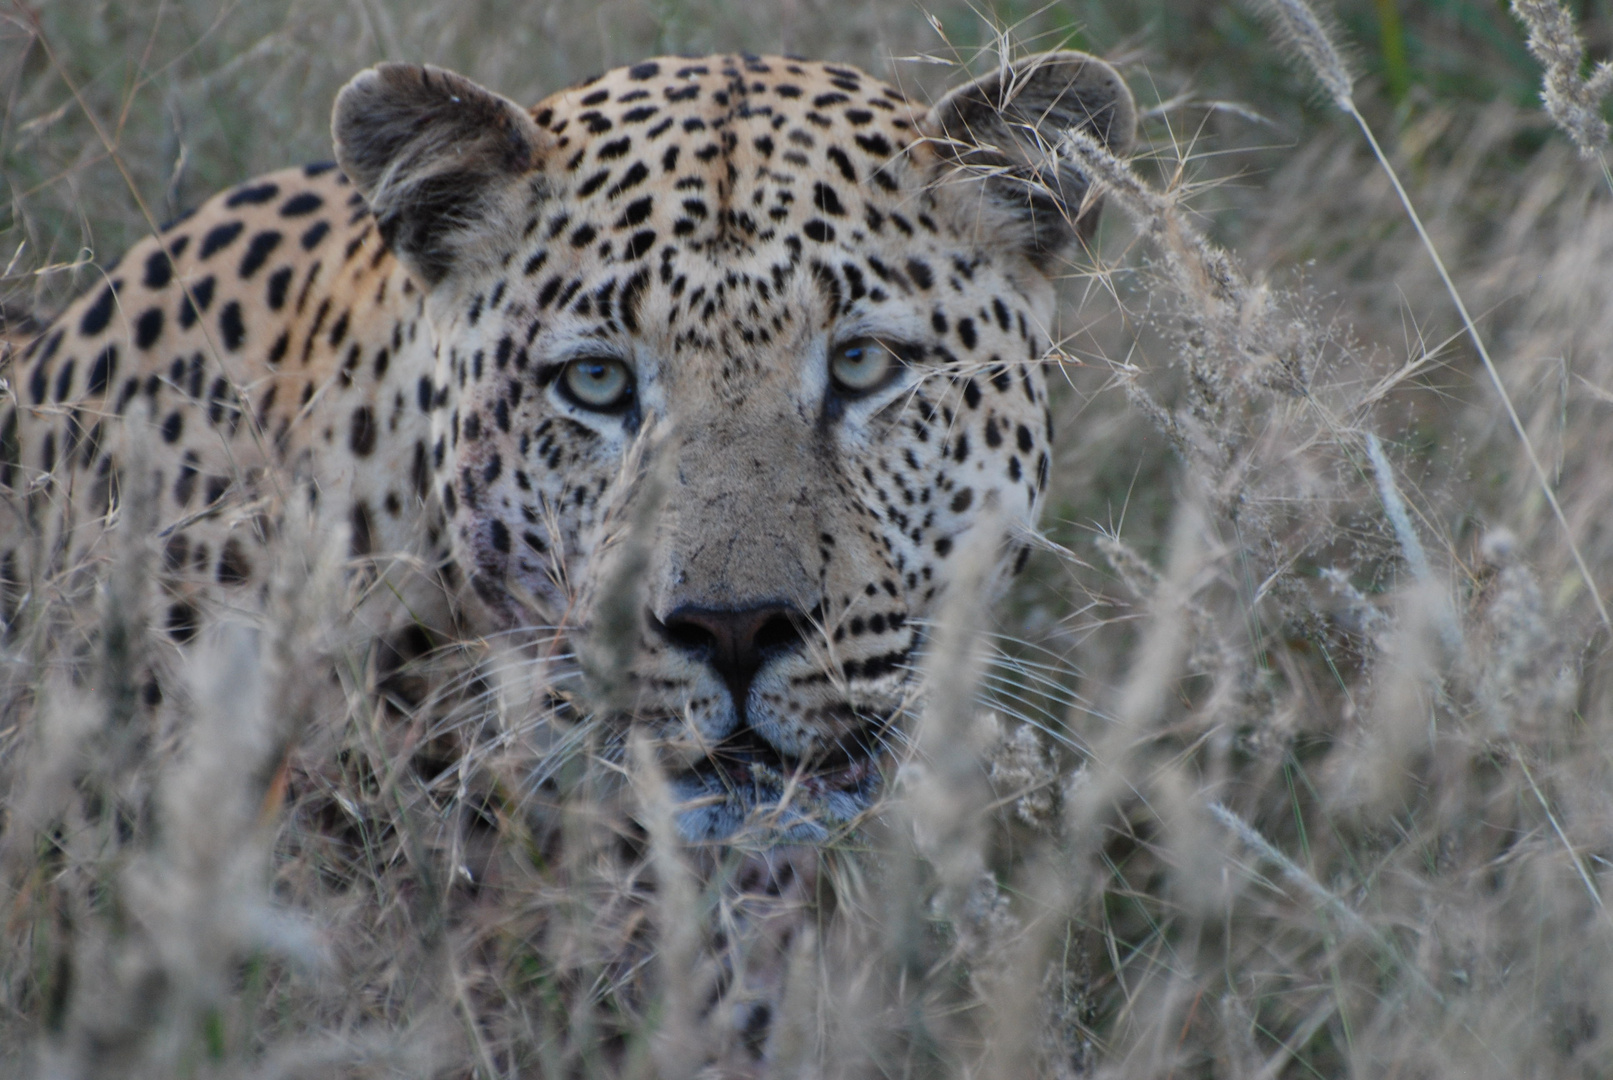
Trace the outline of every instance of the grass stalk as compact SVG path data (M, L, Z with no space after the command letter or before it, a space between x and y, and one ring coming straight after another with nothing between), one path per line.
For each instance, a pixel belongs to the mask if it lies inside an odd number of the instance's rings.
M1541 490L1560 526L1566 543L1604 627L1613 633L1613 622L1590 568L1573 534L1549 476L1537 453L1478 328L1398 174L1383 151L1366 119L1351 100L1346 111L1358 125L1377 160L1387 175L1425 250L1428 254L1502 404Z
M1602 918L1613 930L1613 913L1609 912L1598 888L1586 869L1584 861L1567 836L1560 821L1522 756L1523 748L1519 747L1515 752L1519 753L1518 764L1531 792L1540 806L1552 828L1554 834L1563 847L1588 895Z
M1556 495L1551 479L1541 462L1480 331L1398 174L1354 100L1353 81L1321 18L1305 0L1264 0L1264 5L1279 33L1308 65L1337 107L1355 122L1393 188L1422 245L1433 264L1494 389L1502 403L1539 486L1563 532L1564 538L1604 628L1613 634L1613 620Z

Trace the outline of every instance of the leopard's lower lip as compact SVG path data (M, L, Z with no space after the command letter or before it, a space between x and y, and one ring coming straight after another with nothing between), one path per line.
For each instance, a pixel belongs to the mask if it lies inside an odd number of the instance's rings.
M758 760L712 762L711 771L721 777L729 786L740 788L759 786L778 788L792 785L810 795L824 795L834 791L849 792L861 790L871 775L877 771L877 762L869 757L828 769L811 769L798 762L789 763Z

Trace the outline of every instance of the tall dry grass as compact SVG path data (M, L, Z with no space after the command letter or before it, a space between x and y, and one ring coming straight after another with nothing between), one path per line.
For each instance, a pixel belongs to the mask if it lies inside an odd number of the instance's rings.
M270 606L183 657L186 724L154 732L130 723L138 664L160 647L135 620L145 548L130 528L99 600L46 603L5 643L1 713L0 1069L19 1076L743 1076L750 1043L766 1042L772 1076L1608 1076L1613 1055L1613 918L1602 895L1611 862L1608 633L1588 582L1613 583L1613 425L1613 191L1538 108L1409 94L1392 110L1349 68L1360 47L1306 3L1273 0L1290 39L1235 39L1242 14L1214 15L1229 52L1319 68L1326 108L1303 111L1304 81L1200 63L1162 28L1127 38L1098 4L1026 14L1010 35L1036 46L1085 15L1148 103L1145 152L1128 164L1074 135L1062 146L1105 186L1110 213L1094 261L1069 268L1049 538L994 620L960 600L940 615L887 807L811 860L766 849L686 850L667 827L669 795L650 749L565 715L576 692L508 642L468 640L410 657L387 655L344 617L346 580L316 536L288 546ZM894 54L990 65L994 33L964 9L872 5L850 19L816 3L225 5L195 1L8 11L0 37L8 105L0 145L11 210L0 239L7 309L49 313L144 226L141 204L162 216L250 172L324 154L329 94L350 71L382 57L433 59L526 99L604 65L667 48L780 47L858 62L924 94L955 73ZM1576 54L1549 71L1582 139L1601 131Z

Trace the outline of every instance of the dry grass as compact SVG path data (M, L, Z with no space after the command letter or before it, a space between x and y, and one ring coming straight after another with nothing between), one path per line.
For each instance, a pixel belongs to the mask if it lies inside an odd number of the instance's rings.
M1109 190L1099 263L1070 268L1049 539L993 624L961 604L942 617L905 767L887 813L825 849L814 881L778 882L767 851L686 852L663 827L668 794L646 746L608 755L609 732L554 720L557 692L517 647L468 640L395 669L342 614L346 581L315 536L288 546L268 613L187 656L190 724L175 732L131 729L132 674L151 642L124 614L137 608L144 545L125 542L99 602L50 605L0 653L0 1076L692 1076L717 1047L742 1048L750 1010L702 1013L712 987L773 1003L774 1076L1594 1077L1613 1073L1613 917L1601 894L1613 864L1613 675L1591 582L1612 583L1613 209L1605 177L1537 109L1421 98L1390 115L1348 71L1338 31L1297 0L1272 1L1291 41L1258 45L1318 65L1329 103L1372 116L1362 129L1254 96L1200 105L1169 42L1106 21L1100 4L1035 11L1013 24L1022 45L1051 45L1079 16L1118 51L1150 112L1138 161L1115 163L1079 137L1065 144ZM661 50L786 49L854 61L924 94L954 72L894 54L988 63L973 47L992 36L967 8L913 7L877 3L848 18L826 0L338 5L142 0L0 11L1 154L10 212L0 226L0 304L48 314L156 218L251 172L326 154L330 94L353 70L381 58L429 58L527 100L602 66ZM1577 56L1549 70L1580 142L1606 137ZM1283 83L1232 64L1197 76L1220 93ZM1255 113L1304 118L1275 135Z

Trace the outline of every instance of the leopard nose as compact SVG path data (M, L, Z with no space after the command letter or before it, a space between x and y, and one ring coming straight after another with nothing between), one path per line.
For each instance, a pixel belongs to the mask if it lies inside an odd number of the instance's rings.
M769 656L801 644L803 628L810 624L806 615L790 605L770 603L737 610L710 608L687 605L678 607L661 619L652 618L652 623L667 641L677 648L708 663L728 686L736 710L742 715L751 680Z

